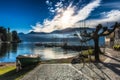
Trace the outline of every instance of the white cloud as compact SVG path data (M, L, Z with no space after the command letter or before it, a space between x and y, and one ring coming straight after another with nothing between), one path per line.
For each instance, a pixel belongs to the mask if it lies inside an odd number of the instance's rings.
M41 32L42 27L43 29L43 24L42 26L39 22L35 24L37 25L36 26L32 26L31 24L31 26L33 30L29 30L32 31L37 32Z
M112 10L113 11L107 12L107 13L104 13L105 18L107 18L107 20L109 20L109 21L116 21L116 20L120 20L120 10ZM106 19L105 20L106 20Z
M76 21L85 20L90 14L94 9L100 5L100 1L102 0L95 0L95 1L87 5L82 9L78 11L78 13L75 17L75 19ZM78 18L79 17L81 18Z
M112 10L108 12L104 12L101 14L102 18L101 19L92 19L92 20L87 20L89 23L86 24L89 25L89 27L95 27L96 25L98 25L98 24L104 24L104 25L110 22L120 22L120 10ZM81 24L79 23L79 24ZM89 24L90 23L90 24Z
M52 2L51 2L48 0L46 0L46 4L49 6L52 6Z
M63 6L62 2L56 2L58 3L54 6L58 7L62 7Z
M46 3L48 6L50 2L48 1L50 0L46 0Z
M62 1L57 3L55 6L57 7L55 9L51 9L51 12L55 12L56 14L52 20L45 19L43 25L42 25L39 23L38 23L34 26L31 27L34 28L30 31L41 32L51 32L55 30L68 28L71 27L78 27L81 25L77 25L78 22L86 19L91 13L94 9L100 5L101 0L93 0L95 1L91 2L85 6L81 9L77 11L77 14L74 13L76 13L75 8L76 10L77 6L72 6L72 3L70 3L70 4L65 10L62 3Z

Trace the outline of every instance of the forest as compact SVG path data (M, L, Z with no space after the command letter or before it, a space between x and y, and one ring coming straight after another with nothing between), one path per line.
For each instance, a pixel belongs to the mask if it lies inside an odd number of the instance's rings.
M17 31L13 30L15 31L10 31L10 28L1 27L0 25L0 42L17 42L15 43L21 42L21 41L18 35Z

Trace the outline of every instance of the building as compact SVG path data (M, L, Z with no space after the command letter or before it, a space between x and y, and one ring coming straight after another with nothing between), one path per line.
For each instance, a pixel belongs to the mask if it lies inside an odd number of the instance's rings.
M120 28L116 28L114 32L109 35L105 37L105 43L107 47L113 47L113 45L120 44ZM104 33L109 33L107 31Z
M108 47L112 47L114 44L114 32L109 35L105 37L105 45ZM109 33L107 32L106 32L104 33Z
M120 28L116 28L115 32L113 33L115 33L114 38L114 45L119 44L120 44Z

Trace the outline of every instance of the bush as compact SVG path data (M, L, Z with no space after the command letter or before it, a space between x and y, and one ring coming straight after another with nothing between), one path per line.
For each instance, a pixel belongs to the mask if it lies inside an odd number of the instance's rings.
M118 44L116 45L114 45L113 48L115 50L120 50L120 45Z
M87 49L89 50L85 50L81 53L84 55L93 55L93 49Z

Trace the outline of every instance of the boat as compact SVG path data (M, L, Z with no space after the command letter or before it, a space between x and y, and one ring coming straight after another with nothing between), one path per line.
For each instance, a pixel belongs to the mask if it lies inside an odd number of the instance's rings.
M27 54L25 55L18 55L16 58L16 63L20 63L21 66L26 66L31 64L35 64L39 62L40 60L40 55L38 54L28 54L30 55Z
M35 46L44 46L44 44L42 43L35 43Z

